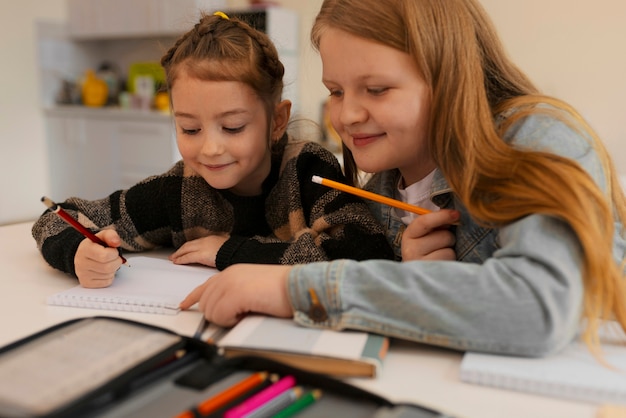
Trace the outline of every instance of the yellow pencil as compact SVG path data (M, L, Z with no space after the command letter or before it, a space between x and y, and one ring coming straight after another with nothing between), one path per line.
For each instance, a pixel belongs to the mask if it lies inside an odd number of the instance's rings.
M432 212L429 210L397 200L380 195L334 181L317 176L313 176L311 180L315 183L321 184L332 188L352 194L397 208L421 215Z

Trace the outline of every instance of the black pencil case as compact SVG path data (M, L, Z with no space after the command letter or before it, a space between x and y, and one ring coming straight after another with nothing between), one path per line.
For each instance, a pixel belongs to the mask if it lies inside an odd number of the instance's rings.
M208 415L202 415L193 407L253 373L263 371L275 376L294 376L297 384L305 390L319 390L322 394L319 400L298 414L298 418L317 417L329 417L418 418L443 417L442 413L414 404L398 404L336 378L306 371L265 358L250 356L227 359L220 355L216 346L196 339L180 335L166 329L126 319L101 316L66 321L0 348L0 383L0 409L0 417L44 417L48 418L71 417L175 417L186 411L197 417L218 417L240 399ZM124 363L126 367L109 377L110 367L103 372L89 371L90 367L82 367L86 374L92 373L93 377L78 376L89 384L74 388L71 384L75 378L76 365L90 344L98 345L90 351L104 350L104 344L115 344L117 328L136 337L127 345L143 350L136 340L153 338L148 345L152 351L141 358L129 360L122 355L116 364ZM59 386L65 384L74 395L57 394L54 401L46 400L55 393L49 386L56 382ZM90 332L98 335L87 343L76 344ZM92 360L100 367L100 357ZM86 335L73 337L80 332Z

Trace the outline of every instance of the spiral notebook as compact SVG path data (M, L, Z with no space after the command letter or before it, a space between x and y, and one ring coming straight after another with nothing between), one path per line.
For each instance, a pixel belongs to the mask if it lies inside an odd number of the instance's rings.
M106 288L93 289L85 288L80 285L52 295L47 298L47 304L83 308L137 312L174 315L179 312L179 303L196 287L204 282L218 270L203 266L177 265L166 259L141 256L129 257L130 267L122 266L118 271L112 285Z
M584 343L576 341L557 354L543 358L525 358L468 352L464 355L460 369L460 379L465 382L579 401L597 404L617 404L626 405L626 337L617 329L611 337L608 332L602 333L602 347L605 360L613 369L604 366L593 356Z

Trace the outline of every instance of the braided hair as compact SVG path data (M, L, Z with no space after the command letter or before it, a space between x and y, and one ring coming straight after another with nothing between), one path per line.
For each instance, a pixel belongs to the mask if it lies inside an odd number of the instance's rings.
M203 13L198 23L190 30L179 38L161 59L161 63L165 71L168 88L172 88L182 70L191 76L201 80L214 81L233 81L242 82L250 86L263 102L269 119L273 113L274 107L282 98L284 67L279 58L276 48L267 35L236 18L226 18L219 14L211 15Z

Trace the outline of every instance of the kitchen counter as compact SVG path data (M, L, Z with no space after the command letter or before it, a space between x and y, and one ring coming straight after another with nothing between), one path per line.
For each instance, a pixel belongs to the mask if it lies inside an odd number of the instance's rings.
M136 109L124 109L116 106L94 107L89 107L78 105L56 105L43 108L45 116L74 117L99 118L106 119L115 119L121 121L166 121L172 118L171 114L152 110L148 111Z

